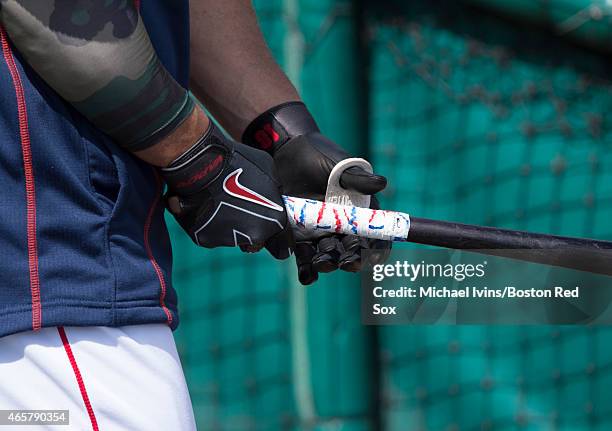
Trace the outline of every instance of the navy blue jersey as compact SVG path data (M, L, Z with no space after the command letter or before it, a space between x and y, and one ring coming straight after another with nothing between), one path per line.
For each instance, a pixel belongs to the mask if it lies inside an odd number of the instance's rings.
M121 149L68 105L33 72L11 45L5 32L1 30L2 56L0 64L0 186L3 190L0 210L0 336L50 326L116 326L165 322L175 329L178 323L176 294L171 285L171 247L163 216L162 183L155 169ZM142 16L161 61L180 84L188 86L189 49L188 0L143 0L141 6Z

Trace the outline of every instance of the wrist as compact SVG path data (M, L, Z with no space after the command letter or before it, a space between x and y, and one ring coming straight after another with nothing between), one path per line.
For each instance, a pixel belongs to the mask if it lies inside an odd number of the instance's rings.
M194 194L209 186L219 175L224 168L225 162L232 151L232 142L225 138L221 131L210 121L207 129L196 142L160 171L170 190L175 194L184 196Z
M187 151L199 141L209 128L211 122L202 108L196 104L192 112L175 130L152 147L133 153L138 157L150 164L160 167L167 167L175 160Z
M242 142L248 145L268 152L273 154L290 139L310 133L315 133L320 131L314 119L303 102L296 101L292 101L273 107L260 115L250 123L244 132L242 138Z

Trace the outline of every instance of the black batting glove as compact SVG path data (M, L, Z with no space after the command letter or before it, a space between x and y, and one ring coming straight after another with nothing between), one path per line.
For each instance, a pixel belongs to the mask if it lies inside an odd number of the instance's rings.
M329 176L335 165L342 160L351 157L347 152L321 134L313 118L302 102L291 102L273 108L262 114L252 122L244 132L243 142L251 146L268 151L273 155L284 194L297 197L324 200ZM375 255L378 261L385 260L391 247L391 241L371 240L348 235L305 236L303 232L294 231L296 245L295 252L300 282L306 286L318 280L318 273L330 272L337 269L353 272L361 270L361 252L366 249L374 249L378 251ZM367 195L372 195L383 190L388 182L385 177L367 172L361 168L354 167L346 170L341 177L341 186ZM379 208L377 199L373 196L370 208Z
M293 248L293 238L281 196L281 189L272 158L268 153L228 140L212 122L209 129L196 144L161 172L168 186L166 199L168 207L178 222L197 245L209 248L225 246L239 246L244 252L256 252L265 246L276 259L285 259L291 255Z

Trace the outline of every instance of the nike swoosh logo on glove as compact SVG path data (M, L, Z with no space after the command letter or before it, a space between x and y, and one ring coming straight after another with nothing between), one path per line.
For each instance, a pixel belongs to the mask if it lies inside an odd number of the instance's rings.
M232 196L278 211L283 212L284 208L267 198L239 183L238 179L243 170L242 167L229 174L225 179L223 183L223 188L225 192Z

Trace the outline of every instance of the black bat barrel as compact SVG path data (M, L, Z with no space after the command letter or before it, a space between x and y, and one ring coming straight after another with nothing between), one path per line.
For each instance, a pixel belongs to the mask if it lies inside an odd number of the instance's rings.
M612 276L612 242L590 239L566 237L512 230L417 218L411 218L411 225L408 241L416 243L453 249L472 250L481 253L585 271Z

